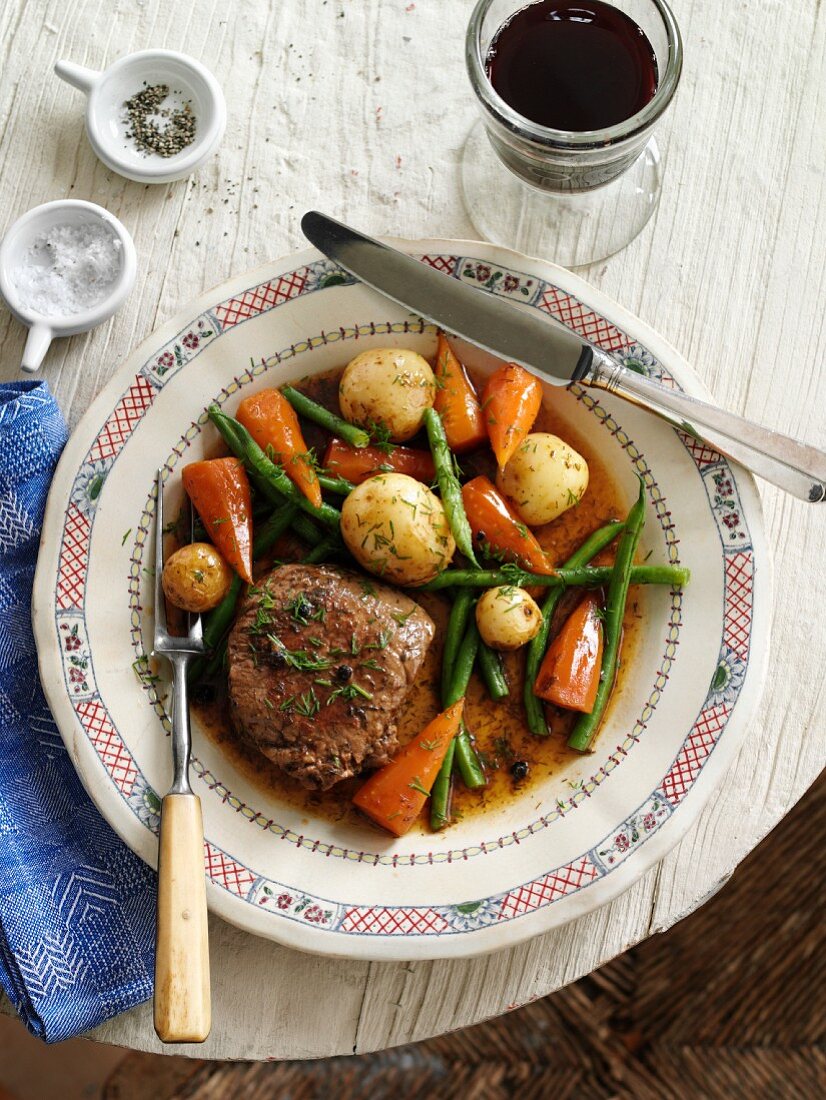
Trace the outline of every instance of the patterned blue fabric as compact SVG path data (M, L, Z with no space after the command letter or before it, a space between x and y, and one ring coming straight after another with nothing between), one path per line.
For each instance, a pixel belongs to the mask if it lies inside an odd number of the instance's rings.
M47 492L67 431L59 410L45 383L30 381L0 385L0 982L31 1032L50 1042L81 1033L151 996L154 942L155 875L113 833L84 792L47 707L39 682L30 617L32 586Z

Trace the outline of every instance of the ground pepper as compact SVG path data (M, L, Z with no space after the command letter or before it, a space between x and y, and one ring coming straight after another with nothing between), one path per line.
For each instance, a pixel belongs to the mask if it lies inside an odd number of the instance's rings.
M130 126L126 136L132 139L140 151L166 157L174 156L191 144L195 137L197 122L189 101L184 102L179 108L161 107L171 92L167 84L148 85L144 84L143 89L124 102Z

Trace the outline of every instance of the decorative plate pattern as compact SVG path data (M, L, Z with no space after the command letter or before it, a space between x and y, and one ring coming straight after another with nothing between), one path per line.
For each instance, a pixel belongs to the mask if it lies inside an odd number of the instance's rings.
M196 740L193 770L206 812L205 868L213 907L235 923L310 950L381 957L474 953L525 937L602 904L644 872L679 836L703 802L691 793L719 779L745 728L746 708L755 704L759 678L751 674L756 615L756 542L762 547L759 507L751 480L712 450L623 405L574 384L566 393L569 406L627 475L639 474L646 485L649 523L660 560L686 561L696 573L691 588L662 596L645 683L634 684L633 699L576 782L535 813L526 808L506 822L477 816L473 835L409 838L381 848L373 833L338 837L330 823L303 821L254 790L205 742ZM44 680L63 735L96 768L80 773L107 818L139 853L153 860L166 746L159 731L169 727L161 688L146 651L151 638L146 561L151 560L154 506L151 471L160 464L176 479L179 462L198 455L210 400L234 407L240 390L348 360L352 341L433 342L434 329L375 296L326 260L302 258L209 295L134 354L90 410L64 456L49 504L47 523L53 554L43 554L38 574L36 626ZM619 307L597 308L599 295L569 273L484 245L468 245L460 255L445 242L428 242L418 258L451 276L551 315L630 366L671 387L692 382L686 367ZM701 615L708 679L703 687L682 657L685 600ZM136 521L122 537L121 558L106 511L118 509L126 484L141 502ZM123 604L114 619L125 629L123 639L107 638L115 623L100 612L100 576L124 578L107 598ZM126 712L111 677L128 643L134 682ZM583 817L584 852L569 831ZM152 440L153 460L140 463L141 442ZM679 713L683 733L660 734ZM696 572L697 553L709 558L709 570ZM673 490L691 500L685 518ZM194 395L181 399L183 375ZM688 648L698 648L696 620ZM640 797L621 812L634 790Z

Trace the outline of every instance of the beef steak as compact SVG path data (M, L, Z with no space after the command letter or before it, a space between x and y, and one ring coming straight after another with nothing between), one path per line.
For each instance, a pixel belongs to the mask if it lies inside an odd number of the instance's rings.
M357 574L334 566L290 564L278 567L256 583L228 638L228 682L232 722L236 732L306 788L323 790L365 768L384 765L397 747L397 712L417 674L435 632L432 620L416 603L398 591Z

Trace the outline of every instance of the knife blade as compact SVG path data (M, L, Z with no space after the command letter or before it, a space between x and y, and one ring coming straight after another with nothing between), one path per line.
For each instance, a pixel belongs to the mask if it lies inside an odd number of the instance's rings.
M675 390L668 389L628 369L603 350L577 336L554 319L518 308L515 304L458 280L319 212L310 210L301 219L302 230L313 245L360 281L418 315L504 361L515 362L557 386L576 382L601 388L657 414L682 431L704 441L777 486L810 503L826 500L826 452Z
M429 321L503 359L536 371L540 363L543 375L553 384L564 385L586 376L593 360L593 348L558 323L520 312L518 326L513 323L514 306L484 293L484 308L480 309L480 291L424 264L414 258L380 243L318 212L312 211L304 215L301 225L306 237L319 249L362 282Z

